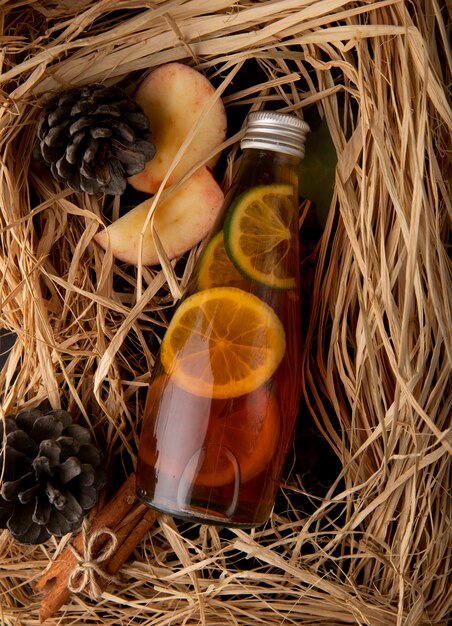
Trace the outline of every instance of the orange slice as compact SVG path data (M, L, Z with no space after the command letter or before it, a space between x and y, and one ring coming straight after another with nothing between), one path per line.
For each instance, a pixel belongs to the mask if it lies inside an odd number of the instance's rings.
M258 387L273 375L284 355L286 343L283 325L271 307L254 295L234 287L215 287L194 293L178 306L161 344L160 359L167 373L183 388L190 392L201 396L215 398L232 398L248 393Z
M216 410L217 400L213 406L203 448L198 460L198 468L194 478L196 483L208 486L218 486L235 481L246 482L254 478L266 468L272 459L278 444L281 425L279 408L271 392L263 387L260 387L252 393L229 401L223 401L224 406Z
M295 285L292 232L294 228L293 221L295 217L293 206L293 186L289 184L273 184L254 187L240 195L230 207L224 229L224 236L227 253L241 273L250 279L273 288L284 289L293 289Z
M198 285L199 289L206 289L211 287L224 286L230 286L244 289L248 289L249 285L249 281L238 271L230 259L225 248L223 231L220 231L210 240L202 254L200 261L198 273Z
M249 394L234 399L212 400L191 394L175 384L174 380L164 375L155 379L149 390L146 408L146 416L140 444L140 456L146 464L177 480L183 479L194 485L215 487L238 481L246 482L256 477L271 463L277 448L281 429L280 411L273 393L263 385Z

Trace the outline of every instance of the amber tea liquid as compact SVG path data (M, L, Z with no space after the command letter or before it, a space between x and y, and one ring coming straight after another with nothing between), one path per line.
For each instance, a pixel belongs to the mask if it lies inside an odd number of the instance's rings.
M159 510L179 516L231 526L255 526L265 522L272 507L288 448L291 442L299 396L298 356L300 347L295 340L286 349L286 354L271 380L245 395L227 399L213 399L193 394L181 388L164 372L160 362L156 366L156 375L149 389L142 431L137 478L140 498ZM291 336L297 337L300 314L297 300L292 293L279 294L285 306L285 324L291 326Z
M293 434L301 389L300 366L301 340L300 315L298 227L298 189L297 166L301 155L281 152L279 144L277 149L245 149L241 165L226 199L221 216L201 254L185 296L167 330L152 376L143 418L137 470L137 493L142 500L157 510L188 519L230 526L252 527L265 523L271 511ZM269 114L275 132L274 118L288 125L287 143L290 151L294 140L289 133L301 132L288 117ZM267 122L265 115L257 119L258 126ZM267 145L268 137L264 133L262 141Z

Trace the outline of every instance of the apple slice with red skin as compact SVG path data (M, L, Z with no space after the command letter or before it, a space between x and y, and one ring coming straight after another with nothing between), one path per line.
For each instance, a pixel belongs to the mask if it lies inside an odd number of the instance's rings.
M204 166L199 169L177 188L159 202L155 209L154 218L154 227L169 259L177 258L201 241L210 231L222 205L224 197L223 192L208 168ZM153 201L152 196L134 208L94 236L95 241L105 249L110 245L111 252L115 258L134 265L139 264L140 240L144 225ZM152 232L150 221L144 231L141 261L143 265L155 265L160 263Z
M168 171L180 147L206 108L213 104L202 120L199 128L166 182L165 186L170 186L179 180L198 162L202 161L225 140L227 124L225 108L220 97L213 103L215 91L212 85L204 75L187 65L175 62L162 65L150 73L139 86L134 96L149 119L151 139L156 149L154 157L147 162L143 171L129 178L128 182L137 190L151 194L156 193ZM205 163L208 167L213 168L219 157L219 153Z

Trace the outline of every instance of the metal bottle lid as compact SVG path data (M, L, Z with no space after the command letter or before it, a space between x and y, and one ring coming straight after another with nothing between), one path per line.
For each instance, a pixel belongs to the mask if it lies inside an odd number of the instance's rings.
M294 115L270 111L257 111L249 114L246 121L246 127L245 134L240 144L242 149L249 148L254 148L270 150L280 152L302 158L304 158L305 152L305 145L306 135L310 129L308 124Z

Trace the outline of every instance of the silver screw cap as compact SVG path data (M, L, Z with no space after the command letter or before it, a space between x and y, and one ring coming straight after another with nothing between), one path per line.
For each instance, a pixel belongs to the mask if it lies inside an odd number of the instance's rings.
M267 111L257 111L249 114L246 121L246 127L245 134L240 144L242 149L251 148L265 149L279 152L295 156L300 158L304 158L305 152L305 144L306 136L310 129L308 124L294 115L277 112Z

